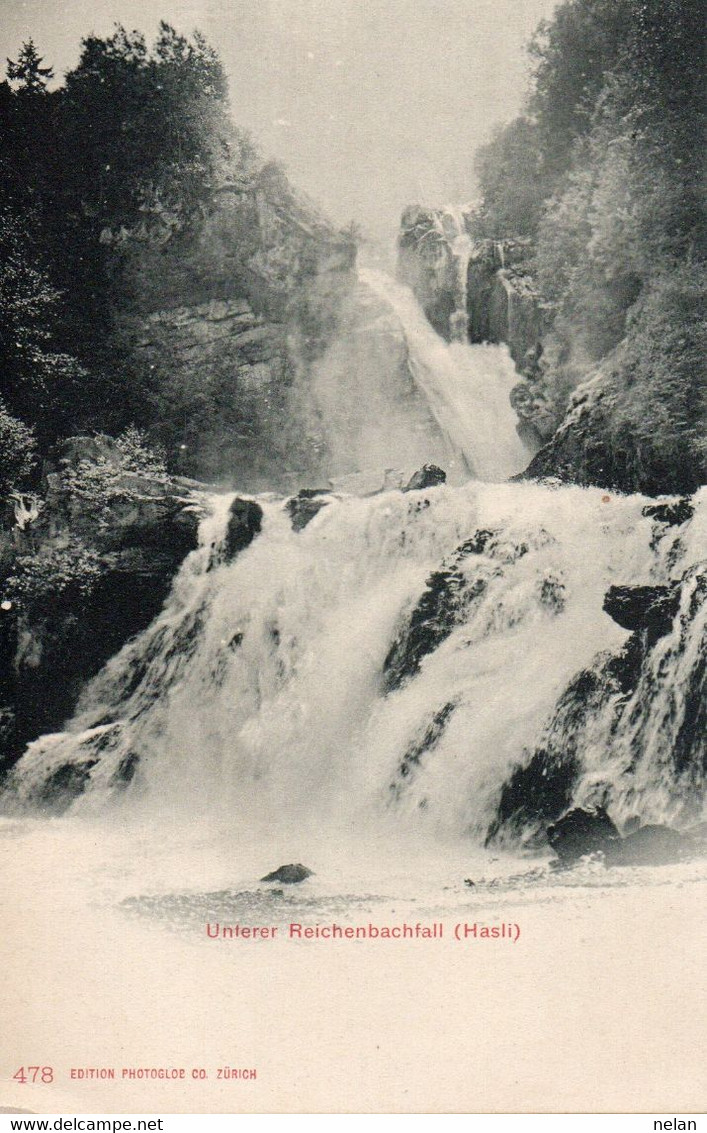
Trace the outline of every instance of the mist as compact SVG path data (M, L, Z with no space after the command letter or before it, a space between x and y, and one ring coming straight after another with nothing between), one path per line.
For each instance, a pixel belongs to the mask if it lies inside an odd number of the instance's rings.
M528 84L528 60L522 50L540 20L552 14L557 0L372 0L364 5L350 0L265 0L257 6L246 0L98 0L57 5L46 0L0 0L0 56L15 58L22 42L31 36L58 78L77 63L82 35L109 33L115 21L143 31L151 39L161 18L188 34L197 26L219 53L228 72L234 120L252 133L264 154L284 161L294 183L318 201L333 220L344 225L354 221L376 242L391 242L402 208L413 200L437 206L474 197L473 155L478 146L488 141L494 128L518 112Z

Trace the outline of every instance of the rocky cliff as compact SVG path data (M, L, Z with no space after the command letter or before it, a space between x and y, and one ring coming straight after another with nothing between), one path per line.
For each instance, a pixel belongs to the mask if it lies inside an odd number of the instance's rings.
M497 241L473 237L472 209L433 209L415 205L407 208L403 214L398 244L398 277L411 287L432 324L440 335L448 340L455 337L455 328L450 322L461 301L466 310L468 342L506 343L515 362L520 366L529 350L535 348L542 332L542 309L527 266L528 242L516 239Z
M410 206L403 214L398 245L398 277L412 289L434 328L442 337L475 343L505 343L519 371L519 382L510 399L519 419L519 433L532 450L550 439L561 418L542 386L540 362L545 321L543 306L528 265L530 249L529 240L512 238L499 241L475 238L472 207L453 210Z
M253 490L268 487L296 488L299 474L311 474L312 455L297 420L292 420L291 394L295 384L301 389L312 365L336 335L340 309L355 284L356 245L350 235L336 230L309 201L295 193L282 176L270 175L245 191L226 185L196 229L163 245L133 248L124 270L130 313L122 317L123 338L137 368L155 390L158 424L157 432L172 456L172 464L188 475Z
M168 594L174 574L186 555L196 547L199 515L202 509L203 486L146 470L134 470L114 440L99 436L74 438L62 444L45 468L41 496L18 501L3 514L0 538L0 768L10 766L28 743L42 733L56 731L72 712L85 681L92 676L134 635L150 624Z

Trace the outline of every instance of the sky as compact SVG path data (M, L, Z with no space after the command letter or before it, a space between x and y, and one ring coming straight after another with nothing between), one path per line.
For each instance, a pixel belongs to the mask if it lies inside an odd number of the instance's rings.
M218 51L228 73L234 119L253 134L265 156L283 159L292 179L342 225L354 221L375 237L393 236L404 205L417 201L433 205L465 202L474 196L473 152L490 138L494 128L517 114L528 86L528 62L523 49L540 19L551 15L558 0L63 0L0 0L0 59L16 57L20 44L30 36L59 76L76 63L83 34L109 34L115 22L144 31L151 39L161 18L187 34L198 27Z

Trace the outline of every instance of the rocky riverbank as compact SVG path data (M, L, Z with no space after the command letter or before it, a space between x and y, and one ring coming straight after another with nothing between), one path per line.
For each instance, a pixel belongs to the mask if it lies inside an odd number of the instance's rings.
M0 532L0 653L3 664L0 680L0 759L7 768L33 738L58 729L71 714L83 686L128 639L145 628L156 615L169 592L174 575L186 555L195 548L205 485L144 469L136 472L114 439L100 436L72 438L61 445L45 465L40 494L18 499L4 510Z

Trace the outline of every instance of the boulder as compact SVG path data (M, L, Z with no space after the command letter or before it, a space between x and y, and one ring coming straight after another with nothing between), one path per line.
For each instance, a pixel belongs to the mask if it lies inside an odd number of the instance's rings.
M261 531L263 513L262 509L256 501L237 497L233 501L229 510L229 516L223 544L223 552L226 562L230 562L241 551L248 547L255 537Z
M407 492L419 490L440 485L446 482L446 472L434 464L425 464L422 468L415 472L402 491Z
M260 879L263 882L278 882L284 884L295 884L303 881L314 874L312 871L300 863L292 863L283 865Z
M604 611L623 628L632 631L645 631L648 644L652 644L670 631L679 606L679 594L677 586L657 586L612 586L606 593L603 605Z
M331 494L329 489L301 489L298 494L287 501L286 507L291 519L293 530L298 532L304 529L323 507L327 506L331 501L325 497Z
M669 827L657 824L648 824L632 832L619 841L609 842L605 849L607 864L625 866L670 864L691 857L696 849L692 838Z
M75 467L81 462L98 463L104 463L120 470L124 464L124 457L115 439L105 434L97 434L93 436L76 436L65 439L56 446L55 457L60 465L67 465Z
M659 523L669 526L679 526L691 519L694 513L694 508L688 497L684 497L674 502L651 505L646 505L642 510L642 515Z
M602 807L591 810L576 808L570 811L547 829L548 842L564 864L573 864L586 855L598 852L607 853L607 848L620 840L619 832L610 817Z

